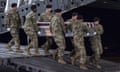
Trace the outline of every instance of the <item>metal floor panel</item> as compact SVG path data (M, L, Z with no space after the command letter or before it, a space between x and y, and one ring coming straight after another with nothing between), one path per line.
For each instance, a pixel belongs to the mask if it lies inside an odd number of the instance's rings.
M20 68L25 68L23 69L27 71L25 72L120 72L120 64L118 63L111 62L109 61L101 60L100 63L102 65L102 69L99 70L97 69L93 66L89 65L88 60L87 63L87 67L90 69L86 71L79 69L79 63L75 63L77 64L74 66L70 64L70 60L68 56L69 55L65 55L65 57L64 57L68 64L64 65L57 63L57 61L53 59L51 59L53 58L49 56L47 57L42 57L44 56L44 51L41 49L39 49L40 52L43 56L35 57L33 56L35 55L26 55L24 51L25 46L21 46L21 48L23 52L24 53L17 53L14 51L15 52L10 52L5 48L6 44L0 44L0 64L8 65L15 68L18 72L22 72L18 70L20 70ZM33 49L30 51L32 52L35 50ZM64 52L67 54L70 52ZM13 48L15 51L14 47ZM51 51L52 53L52 50Z
M86 71L79 69L79 65L78 64L80 63L76 63L76 65L74 66L70 64L70 60L69 60L68 56L65 56L65 60L69 63L68 64L64 65L57 63L57 61L52 59L51 57L35 57L27 58L17 59L13 59L12 58L11 63L17 64L19 67L23 67L22 66L29 70L30 68L31 70L31 72L40 72L38 71L45 72L120 72L120 64L115 63L103 60L100 61L102 62L100 62L102 66L102 70L101 68L100 70L95 68L96 67L89 65L87 62L87 65L89 69L89 70Z
M16 53L15 50L16 50L14 46L12 47L13 51L8 51L7 47L6 49L6 44L0 44L0 58L4 58L2 59L7 58L13 58L26 57L33 57L34 55L34 48L32 48L30 49L31 55L27 55L25 51L24 52L25 46L21 46L22 53ZM41 56L45 56L44 50L41 48L39 48L40 57ZM49 50L50 54L51 53L56 50ZM66 51L65 50L65 54L68 54L70 52Z

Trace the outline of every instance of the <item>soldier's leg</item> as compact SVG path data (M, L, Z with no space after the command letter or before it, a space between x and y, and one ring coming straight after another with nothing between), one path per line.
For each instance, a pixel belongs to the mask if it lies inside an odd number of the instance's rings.
M66 61L63 59L65 46L65 39L63 37L59 37L59 36L55 38L54 38L56 43L58 47L58 63L62 64L66 64Z
M98 69L101 69L100 61L101 55L103 52L101 41L101 40L98 39L97 42L97 49L95 55L95 64Z
M49 55L49 48L52 44L53 43L52 38L48 37L47 36L47 40L45 44L44 45L45 54L48 55Z
M91 48L93 52L92 56L89 58L89 63L91 64L95 64L95 56L97 53L97 49L98 51L97 46L96 39L92 38L90 40Z
M29 56L30 54L30 48L31 48L33 43L32 42L32 37L31 33L27 32L26 33L30 41L30 44L29 42L25 49L25 51Z
M93 54L90 59L93 64L98 68L102 68L101 67L99 64L100 59L102 52L102 48L101 41L96 39L95 39L94 43L90 44L92 45Z
M85 70L89 69L86 67L86 57L87 59L86 55L86 51L83 41L81 41L80 44L79 48L80 46L79 50L80 52L80 59L79 57L80 61L80 68Z
M75 55L76 49L75 48L77 47L74 46L74 42L72 38L71 37L71 41L73 48L73 49L70 53L70 57L73 57Z
M38 43L38 38L36 33L34 33L32 37L31 43L32 43L34 49L35 47L34 55L41 55L39 54Z
M73 45L74 43L74 48L70 54L71 54L70 58L71 60L71 64L74 65L76 61L76 58L80 57L78 56L80 55L78 49L79 51L78 44L79 46L79 42L78 39L79 41L78 37L73 37L72 41L71 39L72 43Z
M9 51L13 51L11 47L12 46L14 45L15 37L15 30L13 29L11 29L10 33L12 37L12 38L7 45L7 47Z
M80 69L87 70L88 68L86 66L86 57L87 59L86 54L86 50L84 44L84 40L83 40L79 39L81 40L75 41L75 45L77 49L76 48L76 52L75 59L79 59L80 67Z
M14 41L16 48L16 52L21 52L20 47L20 41L18 33L16 33L14 37Z
M41 46L45 51L47 49L48 45L48 38L46 36L46 40L45 43Z
M14 42L14 38L13 38L8 42L7 47L7 48L9 51L13 51L11 47L12 45L13 47Z

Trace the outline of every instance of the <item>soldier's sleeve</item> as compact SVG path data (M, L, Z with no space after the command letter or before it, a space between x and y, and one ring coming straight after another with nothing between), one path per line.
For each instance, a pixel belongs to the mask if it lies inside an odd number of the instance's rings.
M39 28L37 24L35 22L35 28L36 32L39 31Z
M10 14L8 13L5 14L5 19L6 27L9 28L10 26Z
M39 19L37 19L41 22L43 22L43 15L40 15Z
M69 23L68 28L72 33L72 24L70 24Z
M86 24L82 23L82 25L83 31L87 33L88 31L89 33L89 28Z
M18 14L19 22L18 20L19 24L20 29L22 27L21 20L19 13Z
M51 29L52 27L52 32L57 32L59 30L58 27L58 21L59 20L55 19L51 21L51 26L52 24Z
M39 28L36 21L37 21L37 19L34 23L34 21L32 22L35 30L36 32L40 29ZM33 17L32 15L31 19Z
M72 33L72 22L69 20L65 21L70 23L68 24L67 25L66 29L71 31Z
M102 33L103 35L104 30L102 25L99 25L99 28L97 30L97 34L101 35Z
M67 31L67 29L64 23L65 22L62 23L63 33L66 33Z

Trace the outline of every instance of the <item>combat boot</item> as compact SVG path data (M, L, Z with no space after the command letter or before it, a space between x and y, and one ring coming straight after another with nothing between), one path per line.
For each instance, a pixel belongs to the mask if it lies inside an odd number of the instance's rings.
M11 47L8 45L6 47L9 51L13 51Z
M26 51L27 55L30 55L30 48L25 48L25 53Z
M71 61L71 64L74 65L75 63L75 58L74 57L70 57Z
M45 55L50 55L49 50L44 50Z
M38 50L35 50L34 55L35 56L40 56L40 54Z
M58 59L58 63L62 64L66 64L66 61L62 58L64 57L59 57Z
M57 50L54 50L51 54L53 59L56 59L57 54Z
M90 65L94 65L93 59L91 57L88 62Z
M98 69L101 69L102 68L101 65L97 64L94 66Z
M85 64L80 64L80 69L84 70L88 70L88 69Z
M21 51L20 48L16 48L16 52L19 53L23 52Z

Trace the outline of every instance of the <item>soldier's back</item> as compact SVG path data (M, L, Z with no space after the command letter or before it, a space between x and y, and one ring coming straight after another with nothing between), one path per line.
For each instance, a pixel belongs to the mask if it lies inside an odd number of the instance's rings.
M13 10L9 10L6 14L7 19L11 19L9 20L10 28L18 28L20 25L20 18L18 12L14 12Z
M33 28L32 17L36 16L35 15L35 12L34 14L31 10L31 12L27 14L26 19L24 26L24 29L32 29Z
M63 34L63 30L62 23L64 24L64 22L62 22L60 17L58 17L55 15L51 20L51 26L50 24L51 29L54 34L61 34L59 35Z
M39 20L39 21L44 22L50 22L53 16L51 15L53 14L48 14L44 12L44 13L41 14Z

